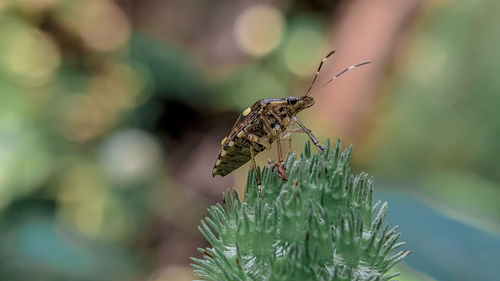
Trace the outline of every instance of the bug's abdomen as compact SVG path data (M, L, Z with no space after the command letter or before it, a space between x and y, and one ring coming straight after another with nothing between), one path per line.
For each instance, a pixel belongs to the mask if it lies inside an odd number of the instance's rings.
M224 176L248 162L251 158L250 145L257 154L265 149L264 146L255 142L251 142L248 138L248 135L244 132L240 133L240 137L236 136L229 140L225 141L219 154L213 169L213 176L217 175Z

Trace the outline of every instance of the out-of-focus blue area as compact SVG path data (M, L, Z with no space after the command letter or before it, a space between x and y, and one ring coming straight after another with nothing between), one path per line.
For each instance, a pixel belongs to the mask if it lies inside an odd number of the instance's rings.
M105 243L89 240L79 234L63 223L56 222L52 219L53 213L53 205L44 200L15 202L10 211L4 213L0 220L3 226L0 232L0 243L1 247L0 258L2 265L0 272L0 280L24 280L25 275L37 275L36 280L53 280L63 277L67 280L109 280L119 272L119 276L126 276L138 271L138 258L132 258L120 249L122 245Z
M406 264L440 281L454 281L487 280L492 281L497 280L500 275L500 238L484 231L445 216L427 203L414 192L393 188L384 189L380 188L375 191L374 196L376 200L386 201L390 204L386 220L392 225L399 225L399 230L403 235L402 240L408 243L404 248L411 249L412 253L405 261Z

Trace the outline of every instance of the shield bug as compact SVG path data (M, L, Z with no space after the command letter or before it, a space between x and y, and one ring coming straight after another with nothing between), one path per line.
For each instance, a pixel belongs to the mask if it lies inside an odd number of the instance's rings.
M244 110L235 123L229 135L224 138L221 143L221 148L212 172L213 176L224 176L251 160L251 164L254 171L258 187L259 196L261 193L261 180L256 166L255 157L257 154L265 149L270 149L272 143L277 142L278 158L279 163L273 163L273 167L277 167L278 176L285 181L287 180L281 143L283 139L289 138L292 133L298 132L302 132L308 135L318 150L325 150L313 134L295 115L301 111L312 106L315 101L313 97L315 93L348 71L371 62L365 62L350 66L331 78L313 92L311 90L324 63L335 51L332 51L321 60L316 73L306 93L302 96L297 97L293 96L282 98L268 98L259 100L250 107ZM299 128L292 128L296 123Z

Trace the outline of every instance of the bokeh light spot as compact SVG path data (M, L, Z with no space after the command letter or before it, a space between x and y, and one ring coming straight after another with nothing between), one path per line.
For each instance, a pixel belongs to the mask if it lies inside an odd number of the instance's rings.
M435 38L429 35L425 35L421 37L421 41L418 54L417 53L410 58L410 62L405 70L415 81L421 85L433 85L435 88L434 82L439 81L445 72L447 76L451 70L446 70L446 66L449 64L450 58L449 50L447 50L445 45L443 45L440 38Z
M321 32L310 27L304 26L306 27L299 27L291 32L290 37L289 37L283 54L285 63L288 69L293 73L300 76L309 76L314 73L315 69L317 66L317 60L312 58L320 56L325 52L326 46L326 41Z
M234 36L239 47L246 53L255 57L260 57L268 53L278 46L281 41L284 27L284 20L281 12L272 6L263 4L259 4L250 7L243 11L237 18L234 30Z
M61 61L61 57L59 49L52 39L44 33L37 30L21 26L15 26L15 30L6 34L7 39L2 43L4 51L0 56L0 61L10 73L24 84L39 85L45 83L51 78Z
M282 97L287 95L286 89L282 82L272 73L268 71L261 71L257 69L254 69L252 74L248 74L248 75L243 81L236 94L232 95L231 97L235 104L243 110L245 108L252 104L257 98L272 97Z
M83 11L82 18L83 22L82 24L85 28L82 29L82 34L83 38L89 47L93 48L100 51L110 51L119 48L125 43L129 36L130 30L129 22L121 9L111 2L104 1L100 1L93 5L89 5L88 8Z
M80 159L73 159L73 163L63 178L61 184L58 194L58 200L61 204L58 213L60 219L70 223L81 233L90 237L113 240L118 239L122 239L131 233L134 223L132 219L128 217L125 208L118 197L111 192L107 187L105 180L99 171L92 164Z
M24 116L25 112L18 92L10 92L12 95L6 95L2 97L0 116L0 207L0 211L13 200L31 193L41 187L49 176L52 168L53 160L49 152L47 141L37 126Z
M133 69L129 66L125 64L112 64L106 66L106 70L99 75L93 78L89 85L90 96L105 110L109 112L115 112L129 109L135 106L137 97L142 87L142 83Z
M128 39L130 34L130 24L124 12L114 3L110 1L70 1L66 3L58 16L62 23L78 33L83 40L86 46L94 50L104 52L112 51L117 49L124 45Z
M99 105L91 96L84 94L80 95L76 95L67 99L65 106L63 129L65 137L74 141L86 141L95 137L100 134L106 129L107 129L114 120L116 116L108 114L100 109Z
M129 129L118 132L107 139L102 146L100 156L100 161L106 173L112 181L120 186L129 186L142 180L147 180L157 172L161 166L161 149L159 144L153 137L146 133L135 129Z

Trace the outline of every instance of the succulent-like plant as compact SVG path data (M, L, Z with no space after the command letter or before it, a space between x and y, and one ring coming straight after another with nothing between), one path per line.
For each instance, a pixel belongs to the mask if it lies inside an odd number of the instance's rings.
M311 155L310 143L306 144L304 153L297 160L295 152L288 156L286 165L289 181L284 183L270 167L260 171L262 176L262 198L258 197L256 181L251 170L249 174L243 203L235 190L223 193L223 205L218 204L208 209L210 216L201 221L199 230L213 247L199 250L203 255L203 259L192 258L195 272L201 280L268 280L272 281L311 280L389 280L399 274L387 275L390 268L407 256L410 252L406 250L393 254L394 250L404 245L404 242L398 242L401 234L396 232L397 226L390 228L384 221L387 209L387 203L372 203L373 178L366 173L352 174L348 165L352 150L352 146L340 153L340 139L333 148L328 143L326 151Z

